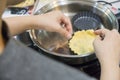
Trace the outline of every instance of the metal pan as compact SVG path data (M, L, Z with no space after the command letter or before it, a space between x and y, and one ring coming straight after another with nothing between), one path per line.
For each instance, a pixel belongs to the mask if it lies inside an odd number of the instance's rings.
M89 53L82 55L73 55L68 46L68 42L67 39L66 39L59 34L58 33L43 31L45 30L37 30L31 29L33 30L30 30L29 34L32 40L36 46L40 48L40 49L45 52L42 54L44 54L62 62L73 65L74 64L82 64L96 59L96 57L94 53ZM55 1L44 6L37 11L34 15L38 15L46 13L50 11L56 10L60 10L61 11L67 16L71 19L78 13L82 11L89 11L97 15L100 19L101 20L101 24L106 28L112 30L110 29L114 29L113 28L118 30L118 23L116 18L114 14L105 6L97 2L92 1L80 0L63 0L59 1ZM74 29L74 26L73 27Z

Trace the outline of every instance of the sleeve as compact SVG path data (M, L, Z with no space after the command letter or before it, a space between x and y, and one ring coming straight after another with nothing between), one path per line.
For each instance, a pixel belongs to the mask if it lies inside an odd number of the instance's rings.
M17 41L12 39L12 40L9 41L6 47L6 48L3 53L0 57L0 80L97 80L89 76L79 71L64 64L53 60L47 57L36 52Z

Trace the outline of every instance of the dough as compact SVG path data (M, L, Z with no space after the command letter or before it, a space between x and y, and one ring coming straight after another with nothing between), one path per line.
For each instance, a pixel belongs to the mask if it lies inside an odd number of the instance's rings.
M91 30L84 30L75 32L73 37L72 38L69 42L69 47L75 54L80 55L88 53L93 53L94 52L93 43L94 40L96 36L94 33L94 30L90 29Z

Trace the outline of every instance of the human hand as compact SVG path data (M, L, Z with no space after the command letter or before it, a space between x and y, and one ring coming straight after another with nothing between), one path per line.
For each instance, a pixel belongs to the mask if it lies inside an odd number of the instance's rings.
M96 55L98 58L101 64L107 63L110 62L112 62L110 63L115 62L117 64L119 64L120 56L120 36L117 30L114 29L110 31L111 30L103 29L99 29L101 30L97 30L96 29L95 34L100 35L96 37L98 38L95 39L93 45L94 43L94 47ZM104 35L104 39L103 39L99 36Z
M63 35L68 38L71 38L72 32L72 26L69 18L65 16L62 12L58 11L53 11L45 14L39 15L34 16L34 21L35 21L33 25L33 27L34 25L36 29L41 29L52 32L57 32Z

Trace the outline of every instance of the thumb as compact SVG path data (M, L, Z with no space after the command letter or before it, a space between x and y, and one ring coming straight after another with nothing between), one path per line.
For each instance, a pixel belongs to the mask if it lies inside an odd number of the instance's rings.
M59 30L59 33L68 39L70 39L72 36L73 35L69 33L65 28L61 27Z
M94 46L98 44L99 42L100 44L102 40L100 36L98 35L93 42L93 44Z

